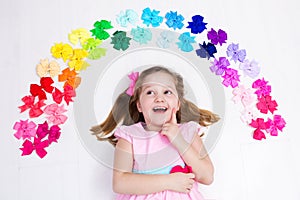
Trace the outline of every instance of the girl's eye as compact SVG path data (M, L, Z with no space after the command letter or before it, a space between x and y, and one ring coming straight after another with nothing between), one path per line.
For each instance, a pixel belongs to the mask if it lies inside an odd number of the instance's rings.
M151 95L155 93L152 91L147 91L146 93L147 95Z
M167 89L164 93L164 94L171 95L172 93L172 91L168 90Z

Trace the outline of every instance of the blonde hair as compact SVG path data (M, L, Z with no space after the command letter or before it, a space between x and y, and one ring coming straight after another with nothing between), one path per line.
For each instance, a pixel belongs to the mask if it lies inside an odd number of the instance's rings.
M113 134L114 129L120 124L127 125L131 125L138 122L145 122L143 114L138 111L137 105L144 80L147 76L153 73L158 72L162 72L168 74L173 77L175 85L177 91L180 104L180 108L176 115L178 123L182 123L190 121L194 121L198 123L202 126L208 126L218 121L219 117L215 114L210 111L206 110L200 108L190 101L184 98L184 88L183 79L181 75L166 68L161 66L154 66L143 71L140 75L135 85L133 97L126 94L126 90L121 93L116 100L108 116L102 123L91 128L92 134L96 136L98 140L103 141L107 140L108 141L115 146L117 142L117 138Z

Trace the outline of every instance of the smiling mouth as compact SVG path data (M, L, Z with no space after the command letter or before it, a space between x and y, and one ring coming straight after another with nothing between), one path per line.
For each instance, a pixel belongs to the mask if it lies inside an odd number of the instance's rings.
M155 112L166 112L167 110L167 108L165 107L154 107L153 110Z

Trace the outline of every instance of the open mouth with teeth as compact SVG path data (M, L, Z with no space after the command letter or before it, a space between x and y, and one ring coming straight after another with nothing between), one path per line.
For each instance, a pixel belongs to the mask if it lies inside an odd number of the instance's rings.
M159 113L163 113L167 111L167 108L165 107L154 107L153 110L154 112Z

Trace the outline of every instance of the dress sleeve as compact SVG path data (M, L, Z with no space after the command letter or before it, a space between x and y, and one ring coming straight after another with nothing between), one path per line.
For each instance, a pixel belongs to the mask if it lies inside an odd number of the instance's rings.
M191 143L196 135L200 136L201 135L207 131L207 128L202 126L197 123L193 121L187 123L182 126L182 134L184 138L187 142Z
M117 128L116 129L114 133L114 136L117 138L121 138L126 140L130 143L132 144L133 142L132 136L127 132L124 126L121 126Z

